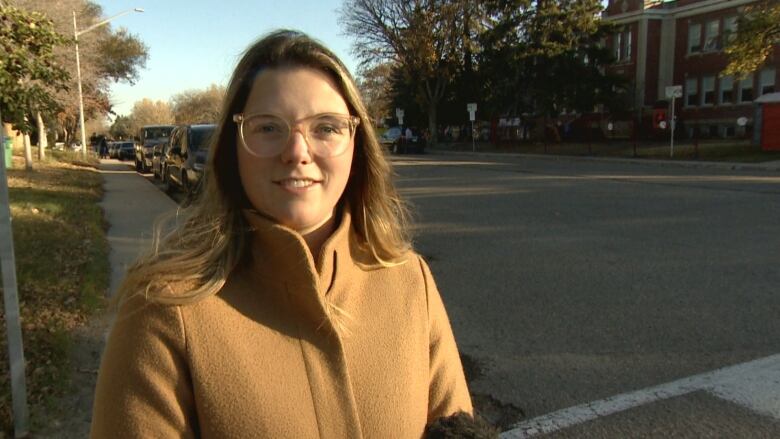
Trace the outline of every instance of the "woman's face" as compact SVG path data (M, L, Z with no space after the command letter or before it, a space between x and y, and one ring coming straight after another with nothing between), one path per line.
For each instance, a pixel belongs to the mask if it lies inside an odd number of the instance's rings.
M349 115L348 106L331 79L321 71L305 67L281 67L262 70L255 79L243 111L245 116L260 113L275 115L285 120L292 128L291 134L282 151L272 157L258 157L250 153L237 137L239 173L244 190L254 208L271 217L281 224L303 233L315 230L330 220L349 178L354 149L354 137L351 137L346 152L334 157L321 157L312 153L296 121L325 113Z

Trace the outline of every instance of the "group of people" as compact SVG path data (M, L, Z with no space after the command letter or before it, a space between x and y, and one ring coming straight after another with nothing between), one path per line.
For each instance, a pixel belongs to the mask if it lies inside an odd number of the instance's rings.
M381 148L357 88L345 65L326 47L302 33L284 30L266 35L247 49L232 75L210 150L204 188L199 200L177 214L174 228L161 227L149 252L130 267L115 297L116 313L99 372L91 431L92 438L154 437L391 438L446 437L457 419L471 419L472 403L448 317L429 266L411 247L407 207L394 186L390 164Z

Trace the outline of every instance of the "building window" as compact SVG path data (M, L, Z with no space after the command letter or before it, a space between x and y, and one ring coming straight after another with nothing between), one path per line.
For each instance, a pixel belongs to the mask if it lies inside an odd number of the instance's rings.
M693 106L697 105L698 101L698 82L697 78L686 79L685 90L685 94L686 98L685 102L686 106Z
M726 43L731 42L735 38L737 29L737 16L732 16L724 18L724 38Z
M733 77L730 76L720 77L720 97L719 104L729 104L733 103Z
M701 51L701 24L690 24L688 30L688 53L690 54L697 53Z
M631 50L632 40L632 33L630 29L624 33L623 50L623 59L627 61L631 59L632 54Z
M715 87L715 76L706 76L702 78L702 98L701 105L714 105L716 100Z
M740 81L740 99L739 99L741 103L750 102L753 100L753 76L751 75Z
M775 92L775 82L776 72L774 68L768 68L761 71L760 78L760 91L762 95Z
M704 52L716 51L720 49L720 24L719 20L713 20L706 23L705 34Z
M617 33L614 35L613 42L613 49L616 62L620 62L622 53L621 49L622 37L622 33Z

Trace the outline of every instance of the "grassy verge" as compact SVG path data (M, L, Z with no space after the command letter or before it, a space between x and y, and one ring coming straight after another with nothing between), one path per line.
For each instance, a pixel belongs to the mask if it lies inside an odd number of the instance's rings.
M680 142L675 145L674 157L670 159L670 147L668 142L639 143L635 149L631 142L621 141L612 142L574 143L527 143L494 145L489 143L476 143L476 151L489 152L510 152L515 153L584 156L636 158L675 160L692 160L754 163L780 160L780 151L764 151L757 147L745 142L714 141L700 142L698 146L688 141ZM453 150L472 151L472 144L467 142L440 143L437 148Z
M36 161L32 172L25 171L23 159L14 156L14 169L8 170L8 179L23 337L25 353L28 399L30 406L45 406L64 391L68 383L68 356L71 332L86 323L89 317L102 307L109 280L108 244L105 235L106 225L103 214L98 204L103 195L102 178L93 167L97 161L66 153L56 153L44 162ZM11 404L4 316L0 315L2 336L0 340L0 428L9 431L11 424Z

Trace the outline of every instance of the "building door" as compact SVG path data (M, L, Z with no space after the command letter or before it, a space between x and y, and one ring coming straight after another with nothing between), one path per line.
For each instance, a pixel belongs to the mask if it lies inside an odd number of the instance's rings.
M765 103L763 107L761 142L762 148L764 150L780 150L780 103Z

